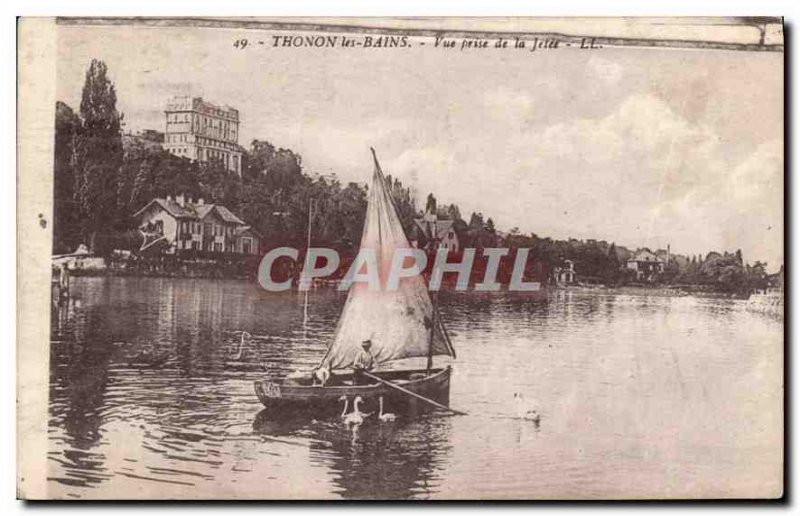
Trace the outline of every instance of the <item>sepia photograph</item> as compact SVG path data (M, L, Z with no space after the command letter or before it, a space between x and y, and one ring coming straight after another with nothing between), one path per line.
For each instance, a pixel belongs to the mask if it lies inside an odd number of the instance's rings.
M61 18L19 18L18 201L27 205L18 215L18 497L39 500L773 500L784 497L784 23L781 17L625 18Z

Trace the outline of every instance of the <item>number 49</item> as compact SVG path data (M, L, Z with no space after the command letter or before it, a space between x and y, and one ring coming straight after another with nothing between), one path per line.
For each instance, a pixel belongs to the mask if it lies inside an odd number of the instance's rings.
M244 49L248 44L248 40L245 38L241 38L243 39L239 39L235 40L233 45L234 47L240 49Z

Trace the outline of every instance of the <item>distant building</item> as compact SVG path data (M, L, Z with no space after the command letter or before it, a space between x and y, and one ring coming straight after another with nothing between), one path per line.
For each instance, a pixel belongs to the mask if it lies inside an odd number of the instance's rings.
M142 131L134 133L129 132L122 135L123 149L127 152L133 147L141 147L148 150L163 149L164 133L150 129L146 129Z
M769 287L774 288L784 289L785 281L785 276L784 267L782 264L779 270L776 274L767 275L767 280Z
M217 204L205 204L202 198L194 202L179 195L173 199L170 195L166 199L158 198L154 199L135 214L140 231L145 235L145 244L141 247L156 249L161 252L172 253L187 251L200 251L214 254L227 253L247 255L257 254L259 250L260 237L253 229L224 206Z
M434 245L438 248L446 248L449 252L456 253L460 250L459 239L454 229L452 220L439 220L436 214L427 211L422 217L415 219L414 236L411 243L414 247L432 250Z
M647 249L641 249L636 251L626 263L627 269L635 271L637 280L648 281L653 281L657 275L665 272L666 267L670 260L669 245L666 251L659 250L654 253Z
M169 101L165 110L166 120L166 132L164 140L164 148L172 154L203 162L219 161L228 170L241 175L242 150L238 143L240 118L238 110L228 106L220 107L205 101L200 97L178 96Z
M558 285L565 285L574 284L576 281L576 276L574 268L574 262L571 260L564 260L563 265L554 268L552 273L554 282Z
M165 136L163 132L151 129L145 129L140 132L141 136L144 140L151 141L155 143L163 144Z

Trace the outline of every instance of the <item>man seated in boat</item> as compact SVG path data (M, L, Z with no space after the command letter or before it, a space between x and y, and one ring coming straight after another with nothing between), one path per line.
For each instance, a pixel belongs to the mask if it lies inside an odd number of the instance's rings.
M364 385L374 383L362 373L372 371L374 364L374 358L370 350L372 343L370 339L362 341L362 349L356 356L352 367L353 369L353 385Z

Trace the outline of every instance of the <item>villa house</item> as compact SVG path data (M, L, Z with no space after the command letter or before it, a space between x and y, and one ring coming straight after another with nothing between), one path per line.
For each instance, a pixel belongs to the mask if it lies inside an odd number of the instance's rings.
M151 249L170 254L182 253L190 251L201 252L213 255L230 254L251 255L258 254L260 245L260 236L248 225L224 206L219 204L206 204L202 198L194 202L179 195L174 198L170 197L154 199L134 215L138 222L138 227L145 237L145 241L140 252Z
M457 253L460 248L458 237L454 229L452 220L439 220L436 214L427 211L422 217L415 219L414 234L411 242L414 247L432 250L434 246L447 249L450 253Z
M634 253L626 263L627 269L635 271L637 280L648 281L653 281L657 275L665 272L668 263L670 259L668 246L667 251L657 251L655 254L648 249L641 249Z

